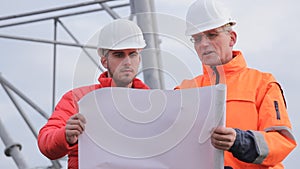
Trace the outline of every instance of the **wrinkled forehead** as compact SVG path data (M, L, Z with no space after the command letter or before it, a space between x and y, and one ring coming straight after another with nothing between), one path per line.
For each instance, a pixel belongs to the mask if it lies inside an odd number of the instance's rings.
M195 36L196 36L200 34L215 33L225 30L231 30L232 24L226 24L224 25L223 25L219 27L203 31L204 32L201 32L191 35L192 37Z
M217 33L221 31L222 29L223 31L223 27L219 27L217 28L216 28L208 30L201 32L191 35L193 37L199 35L211 33Z

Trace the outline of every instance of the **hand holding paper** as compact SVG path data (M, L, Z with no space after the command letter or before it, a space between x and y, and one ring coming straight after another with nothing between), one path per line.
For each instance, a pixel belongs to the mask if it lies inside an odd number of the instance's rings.
M185 168L192 169L206 168L213 169L223 169L223 152L215 149L211 144L210 139L212 128L203 128L205 125L214 128L220 125L224 125L225 101L224 94L216 96L218 92L225 93L225 87L221 87L221 90L213 86L209 87L180 90L139 90L123 88L103 88L87 95L79 103L80 109L80 113L84 115L87 121L85 131L79 138L79 163L80 169L181 169ZM207 118L210 112L213 119ZM212 108L216 105L221 106L220 108ZM214 112L217 110L222 110L222 112ZM214 100L219 100L217 105ZM201 137L201 143L198 141ZM218 113L221 115L214 115Z
M75 144L78 140L78 136L83 133L84 129L85 129L85 125L86 121L83 115L79 114L74 114L76 115L71 116L69 120L67 121L65 129L66 131L66 139L69 144Z

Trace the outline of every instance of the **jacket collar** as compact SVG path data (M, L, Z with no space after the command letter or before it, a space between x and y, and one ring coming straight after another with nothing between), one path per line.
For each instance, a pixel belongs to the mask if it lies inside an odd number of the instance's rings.
M247 65L243 55L241 52L242 51L233 51L233 53L232 53L234 57L231 61L223 65L216 66L217 69L220 74L223 73L225 73L225 75L229 75L229 74L238 72L242 70L247 67ZM204 75L209 75L213 74L213 71L211 67L203 64L203 71Z
M108 76L108 72L106 72L108 71L104 72L99 76L98 81L99 81L101 86L104 87L111 87L112 82L112 78L109 78ZM133 81L132 88L147 89L149 89L149 87L140 80L136 78L134 78Z

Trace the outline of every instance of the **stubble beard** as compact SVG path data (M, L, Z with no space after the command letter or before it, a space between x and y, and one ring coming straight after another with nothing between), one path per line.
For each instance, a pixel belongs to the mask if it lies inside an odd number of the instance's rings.
M124 80L117 78L116 78L110 68L107 68L108 72L110 76L113 80L115 83L117 87L128 87L129 84L132 83L132 82L135 77L135 76L132 78L128 79L127 77L128 80L125 81L125 79Z

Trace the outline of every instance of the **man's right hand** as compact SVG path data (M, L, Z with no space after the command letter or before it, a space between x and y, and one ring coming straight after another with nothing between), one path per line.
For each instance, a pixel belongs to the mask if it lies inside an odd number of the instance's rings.
M70 117L68 121L67 120L65 129L66 135L66 139L69 144L75 144L78 140L78 136L84 131L85 127L86 120L85 119L83 115L79 114L74 114L74 115Z

